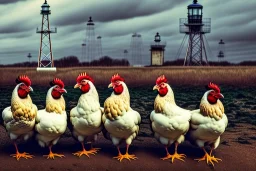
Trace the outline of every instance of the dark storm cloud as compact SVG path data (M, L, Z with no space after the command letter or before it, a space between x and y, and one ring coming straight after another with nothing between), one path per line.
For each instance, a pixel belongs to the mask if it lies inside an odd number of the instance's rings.
M8 37L8 34L17 33L27 31L29 27L26 26L28 25L24 25L24 22L20 21L18 22L12 23L8 25L6 25L0 26L0 34L7 34Z
M130 51L131 36L133 32L141 33L144 46L143 57L148 64L150 60L150 55L149 48L154 39L156 32L160 33L162 40L167 42L165 54L165 59L169 60L173 60L177 58L177 52L183 39L184 35L179 33L179 18L183 18L187 17L187 6L194 0L132 0L128 1L124 0L108 0L104 1L86 0L77 1L65 0L60 1L52 0L48 0L52 13L50 17L51 26L58 26L58 34L51 34L52 40L53 51L55 59L69 55L75 55L81 58L81 43L85 39L86 31L86 25L89 16L92 16L95 23L95 35L101 35L103 54L108 55L114 58L123 58L123 50L126 49ZM204 6L203 11L204 18L211 18L212 32L206 36L212 52L210 60L217 60L218 45L219 39L224 39L226 48L227 60L232 61L238 61L251 59L255 58L256 50L256 3L252 0L243 1L239 0L211 1L198 0ZM0 61L8 63L26 61L28 52L33 53L33 61L38 54L40 35L35 32L36 27L40 26L42 18L40 14L41 6L45 0L15 0L9 0L7 5L7 0L0 0L0 45ZM184 58L187 41L184 46L182 54L179 58Z
M1 4L5 4L16 3L22 1L28 1L26 0L1 0L0 2L0 6Z
M108 1L103 1L99 4L100 3L94 3L87 6L85 2L84 6L74 11L68 11L59 17L55 21L54 19L55 24L60 25L64 25L79 24L84 22L88 20L89 16L93 16L93 19L98 22L109 22L117 20L123 20L138 17L146 16L172 9L186 0L173 1L175 0L168 1L164 0L152 1L145 0L117 1L110 0Z

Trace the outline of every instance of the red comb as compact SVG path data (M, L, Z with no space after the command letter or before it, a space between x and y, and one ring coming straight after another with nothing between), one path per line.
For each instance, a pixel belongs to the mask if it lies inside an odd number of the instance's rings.
M79 83L80 82L84 79L91 81L93 84L94 82L94 81L90 76L86 74L86 72L82 73L80 73L77 78L77 82Z
M57 85L61 88L64 88L64 84L62 80L58 78L54 78L52 82L50 82L50 84L51 86L56 85Z
M165 76L163 75L162 75L158 77L156 81L157 86L158 85L164 82L165 83L167 83L167 80Z
M215 84L211 82L208 84L208 88L213 90L218 93L220 93L220 87L219 89L218 85Z
M22 75L18 76L18 78L16 79L16 83L23 83L27 86L31 86L31 82L30 78L26 75Z
M122 81L124 82L125 81L124 78L123 78L119 75L118 74L118 73L114 75L111 77L111 82Z

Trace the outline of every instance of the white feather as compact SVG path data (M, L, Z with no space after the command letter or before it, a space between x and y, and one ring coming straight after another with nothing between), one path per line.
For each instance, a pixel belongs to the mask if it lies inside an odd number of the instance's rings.
M150 117L151 122L153 131L154 131L154 135L157 140L164 145L170 145L174 142L176 141L179 143L183 142L185 138L184 135L185 135L189 128L189 122L191 118L191 114L189 110L186 110L181 108L174 103L170 103L169 101L164 101L165 104L163 109L163 113L155 113L155 111L152 111ZM167 83L168 90L168 94L167 92L166 96L170 96L174 101L174 97L173 92L169 85ZM164 100L163 98L160 100Z
M35 129L37 132L36 138L38 141L39 145L43 147L46 146L51 145L49 144L55 145L58 141L60 137L65 131L67 127L67 116L66 111L63 111L61 114L53 112L48 112L44 109L38 111L36 119L36 124ZM51 96L51 92L53 88L53 87L48 90L47 96Z
M191 124L191 128L189 131L188 135L188 139L191 143L196 145L200 147L204 147L207 143L209 145L213 145L214 149L218 147L220 140L220 136L223 132L224 133L226 126L227 128L228 121L227 117L223 112L223 117L219 120L206 116L205 116L200 113L200 109L196 110L192 111ZM206 92L205 93L201 100L201 103L208 103L207 97L208 95L212 90L210 90Z
M125 111L122 116L118 116L116 120L112 120L114 121L107 119L103 114L102 120L105 128L108 132L110 135L111 140L114 145L118 145L124 140L127 145L129 145L133 142L132 141L137 135L139 131L139 125L141 122L141 118L140 114L136 111L129 107L129 109L126 113ZM128 89L125 83L123 82L120 83L122 84L124 89L122 93L126 98L127 96L127 100L129 100L129 105L130 103L130 97ZM111 95L112 96L116 96L113 92Z
M94 85L89 80L88 83L90 86L90 90L86 93L81 95L78 101L78 102L77 106L72 109L70 113L70 119L72 124L74 128L73 135L78 138L80 142L84 141L86 137L91 136L92 140L94 140L98 137L94 135L100 133L102 129L102 120L101 122L102 112L100 106L98 94L96 89Z
M11 140L15 140L20 137L23 137L25 141L33 135L33 130L35 123L35 119L34 119L31 121L26 121L20 120L18 121L13 118L13 115L11 110L11 106L9 106L4 109L2 113L2 117L4 124L5 127L11 139ZM24 84L22 83L18 84L17 84L12 93L12 99L15 98L19 98L18 93L18 89L21 84ZM34 104L32 105L34 109L31 110L37 110L37 108ZM30 98L29 94L27 98ZM21 101L23 100L21 99L20 99ZM24 100L26 100L25 98Z

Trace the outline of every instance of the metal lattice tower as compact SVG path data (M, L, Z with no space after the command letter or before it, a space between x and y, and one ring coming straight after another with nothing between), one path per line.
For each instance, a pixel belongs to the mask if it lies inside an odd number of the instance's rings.
M82 50L81 53L81 61L85 62L86 60L86 55L85 57L86 53L86 45L84 41L81 45Z
M208 65L207 53L206 50L204 34L209 33L210 33L211 29L211 19L209 18L202 18L203 12L202 13L203 6L197 3L197 0L193 0L193 4L187 6L188 10L188 17L186 18L181 18L180 21L180 33L185 33L185 36L189 35L188 36L188 45L184 62L184 66L195 65Z
M101 42L102 37L101 36L97 36L97 44L96 42L97 46L97 57L100 58L102 57L102 40Z
M29 59L29 63L32 62L30 61L32 57L31 53L30 52L27 56Z
M225 55L225 44L223 40L221 39L219 43L219 51L217 56L219 61L220 63L223 58L224 60Z
M38 68L53 68L54 66L54 61L52 51L51 37L51 33L57 33L57 28L50 28L49 16L51 13L50 7L48 3L47 5L47 0L45 0L45 2L41 7L42 23L40 28L39 29L38 27L36 32L41 34L40 46L38 60Z
M142 36L140 34L134 33L132 36L131 40L130 49L131 53L131 57L130 64L133 66L141 66L142 64L142 57L143 45Z
M95 25L92 19L92 17L89 17L89 19L87 23L86 32L86 60L87 58L88 62L90 62L96 58L96 52L97 48L95 36Z
M124 54L124 59L127 59L128 57L128 50L125 49L123 52Z

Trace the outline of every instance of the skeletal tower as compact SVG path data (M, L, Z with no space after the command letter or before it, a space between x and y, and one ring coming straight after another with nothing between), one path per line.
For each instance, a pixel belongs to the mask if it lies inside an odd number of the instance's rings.
M81 57L81 61L84 61L82 62L86 61L86 56L85 58L86 52L86 46L85 41L81 44L82 50Z
M206 65L208 64L207 55L205 44L206 39L204 35L207 33L210 33L211 29L211 19L209 18L202 18L203 13L202 8L203 10L203 6L197 3L197 0L193 0L193 4L187 6L188 10L188 17L186 18L181 18L180 21L180 33L185 33L185 36L189 35L188 36L188 45L184 62L184 65L188 66L191 65Z
M128 50L125 49L123 52L124 54L124 59L127 59L128 55Z
M87 58L88 62L90 62L96 58L96 49L97 45L96 47L95 31L95 25L92 19L92 17L89 17L89 19L87 23L86 32L86 60Z
M45 2L41 7L42 23L40 28L39 29L38 27L36 32L41 34L40 46L38 60L38 66L37 70L39 70L44 68L48 69L51 68L54 70L57 68L54 68L54 61L52 51L51 37L51 33L57 33L57 28L50 28L49 16L51 13L50 7L48 3L47 5L47 0L45 0Z
M221 39L219 43L219 51L217 56L219 61L220 62L223 58L224 60L225 54L225 44L223 40Z
M101 42L102 37L101 36L97 36L97 44L96 42L97 46L97 57L100 58L102 57L102 40Z
M142 65L142 53L143 47L142 36L140 34L134 33L132 36L131 40L130 49L131 53L131 57L130 62L132 66L135 66Z
M31 53L30 52L27 56L29 59L29 63L32 62L30 61L32 57Z

